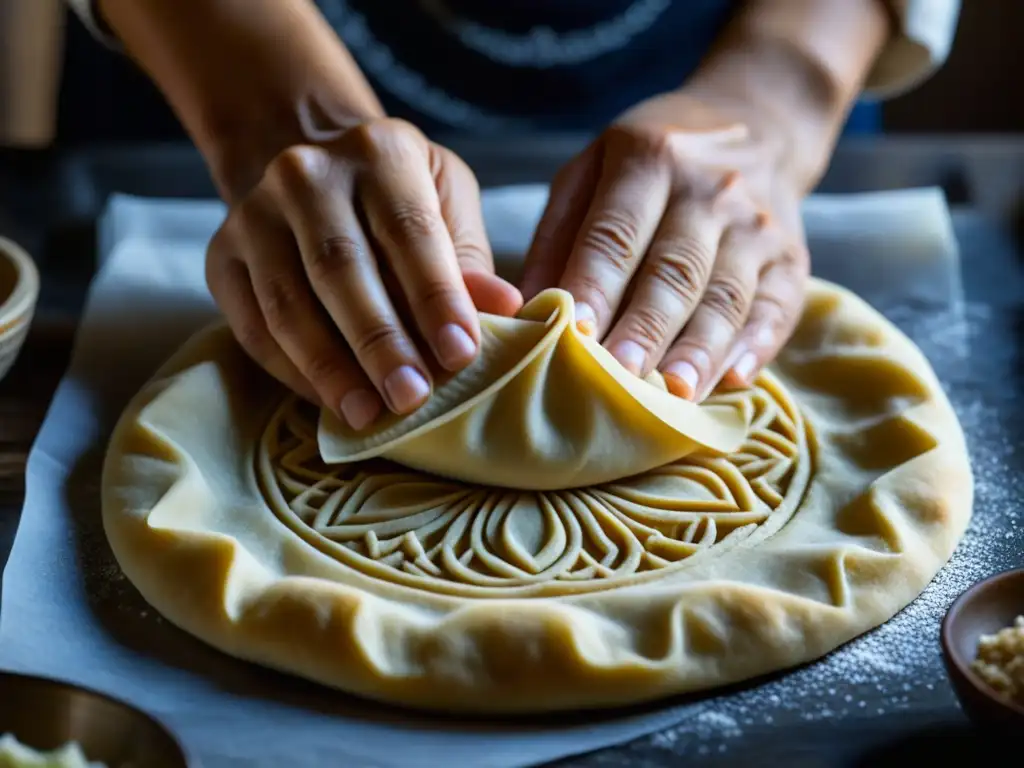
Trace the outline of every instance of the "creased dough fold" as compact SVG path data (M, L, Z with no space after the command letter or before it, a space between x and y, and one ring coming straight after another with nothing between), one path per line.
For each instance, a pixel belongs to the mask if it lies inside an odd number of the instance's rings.
M318 438L322 459L329 464L355 462L380 457L439 476L479 484L527 490L557 490L590 486L629 477L660 467L700 450L724 455L738 448L748 428L742 410L723 404L697 405L671 394L657 372L642 380L631 373L594 339L577 330L572 299L567 292L553 288L538 295L514 319L481 314L482 339L480 356L463 371L440 382L429 402L411 416L383 418L370 432L356 433L326 409L321 415Z

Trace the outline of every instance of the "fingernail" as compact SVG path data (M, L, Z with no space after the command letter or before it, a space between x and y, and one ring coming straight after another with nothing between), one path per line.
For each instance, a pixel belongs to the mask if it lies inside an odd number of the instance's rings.
M757 357L752 351L747 351L742 353L732 367L733 374L740 380L748 385L752 382L750 380L757 366Z
M639 376L642 371L647 358L647 353L639 344L630 340L617 343L611 351L614 357L628 370L635 375Z
M578 302L575 306L576 327L580 333L588 336L592 336L596 333L597 323L596 314L591 306L582 302Z
M403 414L413 410L423 403L430 394L430 387L423 375L411 366L403 365L391 372L384 381L384 386L392 407L398 413Z
M692 400L696 394L699 381L699 373L695 367L690 363L685 361L675 361L666 366L662 373L673 378L681 385L681 396L688 400Z
M352 429L359 431L365 428L375 421L381 410L381 403L376 394L365 389L356 389L346 394L341 401L340 406L341 413Z
M442 327L438 333L437 340L437 351L440 364L449 370L457 370L463 367L471 361L477 352L477 345L466 331L459 325L451 323Z

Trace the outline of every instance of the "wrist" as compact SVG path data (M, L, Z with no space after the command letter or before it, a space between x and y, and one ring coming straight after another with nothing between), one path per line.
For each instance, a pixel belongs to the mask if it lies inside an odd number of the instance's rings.
M888 32L890 21L880 0L787 0L786 4L768 0L751 0L681 91L746 124L753 140L770 154L780 173L790 178L804 194L815 185L826 168L839 133Z
M315 143L336 135L347 127L382 113L382 108L351 57L310 0L100 0L103 17L129 53L156 83L201 151L223 196L231 203L258 181L267 163L284 148L299 143Z
M265 90L253 93L236 109L229 103L221 102L202 113L196 120L197 128L193 134L196 144L206 161L214 180L224 199L230 203L242 196L258 183L269 163L286 148L302 144L321 144L336 138L350 127L383 116L383 110L370 105L356 103L335 92L325 93L313 84L306 88L280 92Z
M720 57L702 68L679 91L717 110L725 117L743 124L749 132L750 141L757 146L774 169L805 192L814 186L825 168L848 105L841 101L813 65L794 51L773 44L745 50L745 56Z

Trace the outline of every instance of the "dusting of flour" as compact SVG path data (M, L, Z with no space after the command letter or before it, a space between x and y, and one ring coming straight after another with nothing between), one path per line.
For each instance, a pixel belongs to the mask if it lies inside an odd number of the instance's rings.
M972 339L987 327L991 312L985 305L961 304L945 312L922 313L904 309L885 313L924 350L951 400L967 437L975 478L974 518L953 557L918 599L888 622L815 663L750 690L692 705L682 712L682 723L649 737L650 745L680 753L703 754L727 752L730 738L778 723L879 716L908 709L917 699L935 696L937 686L953 701L942 667L938 637L940 621L953 600L973 583L1001 569L1000 564L1021 559L1023 544L1019 503L1024 486L1020 473L1010 468L1016 450L1004 428L996 405L983 401L978 377L989 375L968 363Z
M942 312L903 307L883 312L918 344L929 359L952 402L967 437L975 479L975 499L973 520L953 557L918 599L889 621L819 661L754 688L681 708L679 724L645 738L648 745L679 754L704 755L728 753L730 740L777 724L878 716L907 710L917 699L934 697L938 687L953 701L941 664L938 640L939 624L950 603L970 585L1000 569L1000 563L1024 559L1024 546L1018 502L1024 490L1024 474L1010 468L1016 450L1003 425L997 405L984 400L981 378L990 374L971 363L971 341L987 328L992 310L981 304L961 304ZM140 600L131 598L131 587L115 563L98 559L93 569L93 600L116 604L118 613L149 621L161 619Z

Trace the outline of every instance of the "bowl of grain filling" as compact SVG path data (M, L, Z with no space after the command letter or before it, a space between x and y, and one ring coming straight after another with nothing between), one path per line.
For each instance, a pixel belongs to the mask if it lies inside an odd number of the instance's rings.
M947 613L941 628L941 643L945 665L955 692L965 713L976 725L1001 730L1024 727L1024 567L997 574L972 586L956 599Z

